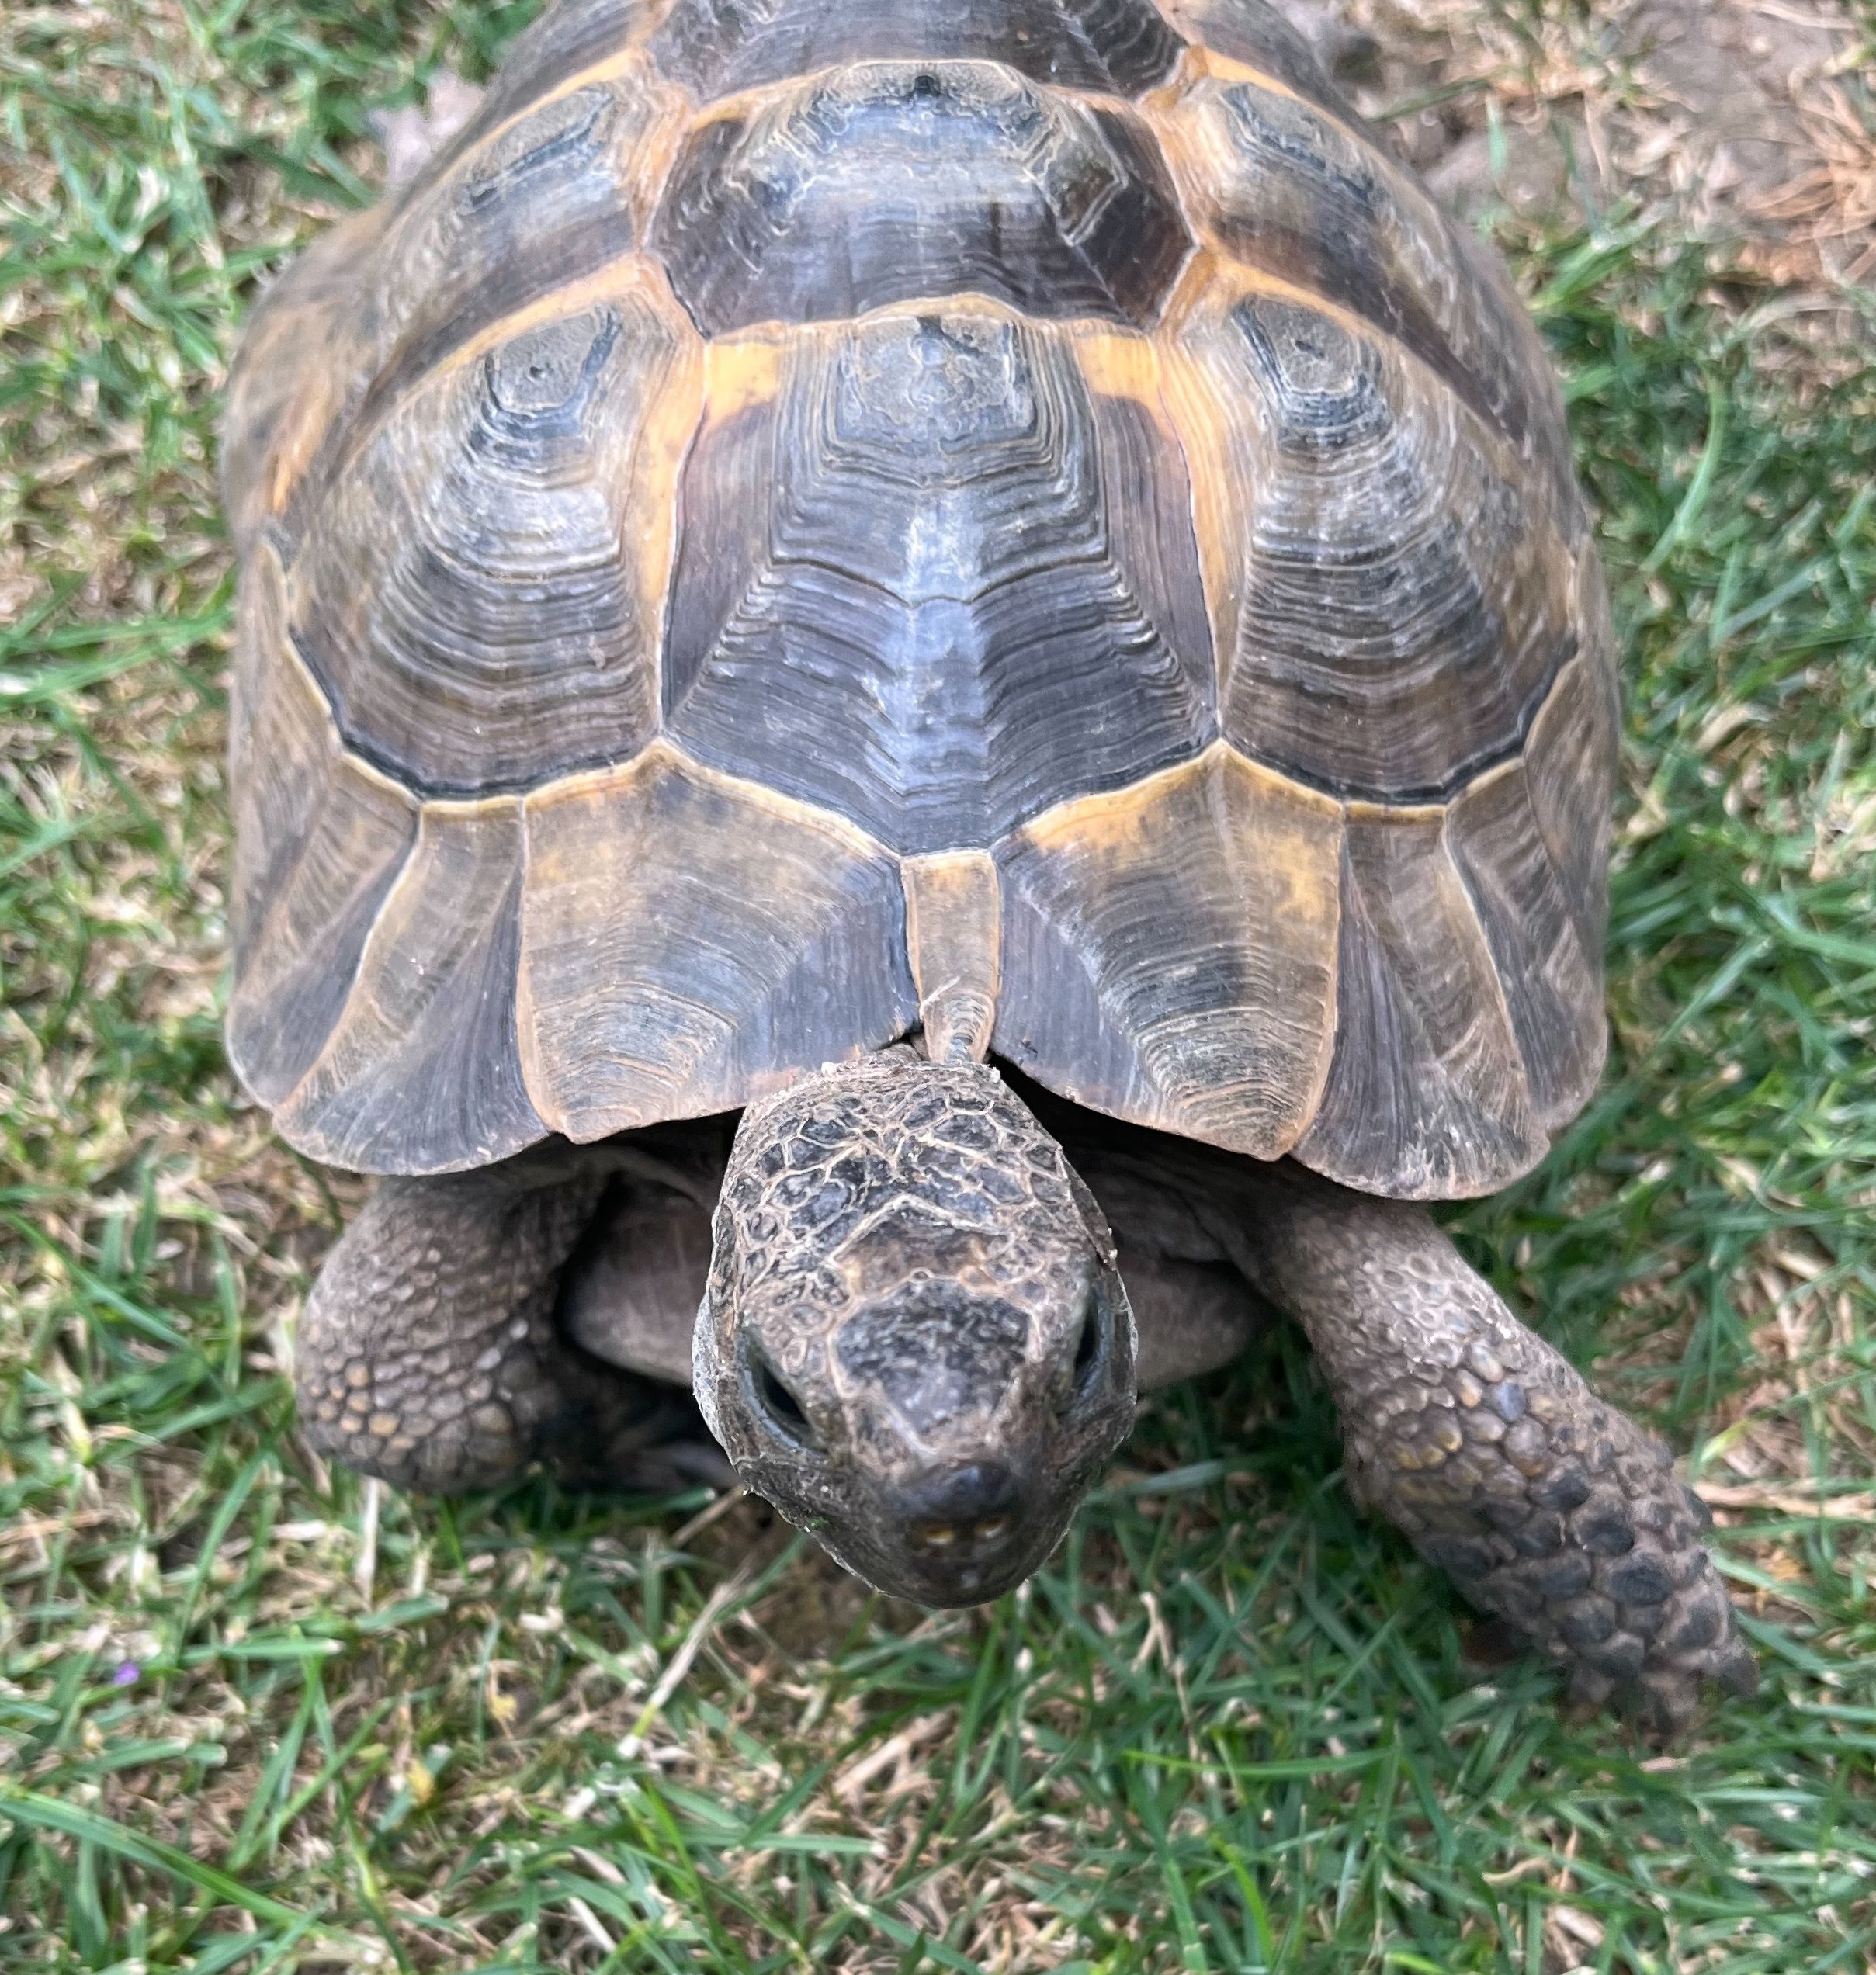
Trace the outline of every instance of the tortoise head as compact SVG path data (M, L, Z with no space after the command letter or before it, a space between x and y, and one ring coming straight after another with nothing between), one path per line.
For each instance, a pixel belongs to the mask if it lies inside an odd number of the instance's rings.
M706 1417L744 1481L877 1589L930 1606L966 1606L993 1598L1026 1577L1056 1546L1085 1489L1130 1428L1135 1393L1133 1325L1105 1219L1058 1146L992 1069L976 1063L933 1063L900 1051L826 1071L744 1113L716 1209L711 1280L694 1333L694 1384Z

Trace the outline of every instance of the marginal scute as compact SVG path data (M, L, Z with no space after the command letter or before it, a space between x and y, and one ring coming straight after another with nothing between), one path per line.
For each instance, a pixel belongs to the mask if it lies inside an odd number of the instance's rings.
M527 801L519 1015L522 1059L532 1101L550 1128L582 1142L650 1123L735 1108L828 1062L889 1043L915 1024L917 1003L906 962L903 900L897 861L837 819L699 767L660 745L629 769L557 783Z
M619 182L606 167L614 123L622 111L619 94L605 84L595 82L542 102L538 108L501 128L473 150L453 175L453 194L446 204L462 224L497 207L519 211L550 185L557 196L576 188L597 206L605 194L617 194Z
M662 72L701 102L768 85L851 61L976 59L1002 61L1035 81L1133 96L1164 79L1183 45L1150 0L676 0L647 45Z
M1263 75L1354 125L1356 116L1326 77L1306 38L1267 0L1159 0L1166 16L1188 40Z
M350 217L315 240L266 291L245 325L227 387L218 449L220 489L236 552L244 558L253 553L263 531L279 516L331 423L348 379L328 357L309 362L308 352L335 352L346 348L351 332L359 264L372 250L390 217L388 206L381 206Z
M1340 120L1293 98L1247 82L1202 77L1148 111L1197 232L1228 256L1359 317L1402 347L1526 456L1533 490L1573 539L1582 518L1556 385L1541 343L1491 251L1448 218L1420 187Z
M1497 973L1538 1121L1548 1133L1575 1116L1594 1088L1607 1049L1600 948L1584 948L1563 884L1531 806L1526 764L1515 761L1473 784L1449 806L1446 842L1467 889Z
M342 753L325 706L285 638L283 584L271 547L262 547L244 573L234 671L231 761L236 847L231 890L234 982L228 1018L229 1054L244 1082L265 1104L278 1104L304 1074L338 1017L380 905L404 866L415 835L415 804L408 795Z
M312 1156L348 1169L414 1173L460 1169L505 1159L539 1140L546 1129L528 1097L519 1062L515 1015L522 840L520 803L509 800L468 807L432 805L421 812L414 850L375 915L349 993L317 1060L279 1109L281 1129Z
M320 519L293 572L294 637L331 698L347 743L425 794L461 796L525 789L557 773L629 758L649 740L657 721L657 667L677 463L701 402L701 352L679 314L647 277L624 270L606 301L528 325L473 359L434 372L399 405L328 493Z
M443 175L462 154L531 106L564 94L590 71L609 71L625 65L630 50L643 40L654 11L644 0L556 0L510 44L471 122L432 163L421 183Z
M1130 112L1042 89L996 63L857 62L814 75L695 127L674 166L651 232L678 294L702 331L713 336L766 320L802 322L848 317L898 301L973 292L1042 317L1089 316L1149 325L1191 243L1152 138Z
M1218 747L1200 760L1116 794L1066 804L1018 833L996 849L1004 899L1003 986L994 1040L997 1052L1056 1092L1116 1115L1266 1159L1290 1150L1315 1108L1335 1019L1338 870L1343 826L1340 807Z
M1439 801L1521 748L1530 722L1576 645L1567 553L1507 446L1396 346L1308 302L1222 287L1185 321L1174 412L1204 479L1214 528L1226 531L1231 580L1212 585L1222 656L1221 720L1233 743L1286 775L1345 798L1382 802Z
M1295 1149L1301 1162L1347 1186L1401 1198L1462 1198L1493 1190L1534 1164L1548 1144L1536 1115L1494 963L1475 910L1444 842L1444 813L1433 810L1358 812L1349 817L1343 854L1334 1053L1317 1114Z
M1574 578L1576 618L1581 628L1580 656L1565 671L1532 725L1525 762L1532 806L1586 954L1602 953L1607 916L1607 868L1612 834L1611 811L1619 743L1620 718L1614 644L1605 580L1592 547L1579 558Z
M333 761L318 785L318 797L285 868L278 872L265 916L255 927L244 958L238 955L236 986L229 1013L229 1052L244 1080L264 1102L276 1104L300 1079L338 1015L380 905L404 865L414 837L414 804L409 796L347 755Z
M239 983L240 963L267 910L279 872L296 852L338 744L327 706L293 652L288 639L286 578L279 556L271 542L262 541L249 553L241 569L237 595L236 633L229 677L229 771L234 834L228 909Z
M664 681L668 729L708 762L844 814L894 849L913 854L983 844L1066 796L1119 785L1198 751L1213 730L1213 668L1183 460L1167 427L1136 400L1089 389L1070 334L989 309L896 310L797 339L772 392L754 356L726 382L726 414L706 427L686 465Z

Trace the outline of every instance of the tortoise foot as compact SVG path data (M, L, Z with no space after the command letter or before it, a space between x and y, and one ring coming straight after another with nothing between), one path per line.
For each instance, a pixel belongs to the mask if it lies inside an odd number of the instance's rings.
M1450 1575L1472 1604L1501 1618L1534 1648L1566 1666L1568 1700L1581 1710L1617 1706L1663 1739L1677 1735L1693 1717L1708 1680L1732 1694L1750 1693L1756 1682L1756 1665L1738 1633L1733 1609L1701 1537L1707 1520L1704 1506L1674 1476L1667 1450L1582 1386L1576 1407L1520 1440L1518 1454L1467 1485L1463 1502L1417 1484L1376 1489L1378 1506L1395 1513L1423 1557Z
M581 1490L666 1493L728 1473L686 1392L604 1362L563 1337L556 1319L560 1275L593 1217L606 1180L602 1166L572 1173L525 1159L462 1175L385 1180L331 1253L310 1300L297 1339L296 1382L303 1430L310 1446L355 1469L411 1491L450 1493L498 1485L536 1460Z
M1393 1520L1475 1606L1509 1623L1532 1647L1568 1668L1571 1696L1581 1703L1627 1705L1661 1734L1676 1734L1690 1717L1707 1680L1734 1694L1751 1691L1756 1671L1702 1537L1711 1519L1675 1475L1666 1448L1601 1399L1559 1353L1521 1323L1423 1211L1403 1204L1371 1201L1292 1171L1265 1183L1254 1205L1252 1279L1303 1322L1336 1398L1347 1441L1350 1485L1360 1500Z

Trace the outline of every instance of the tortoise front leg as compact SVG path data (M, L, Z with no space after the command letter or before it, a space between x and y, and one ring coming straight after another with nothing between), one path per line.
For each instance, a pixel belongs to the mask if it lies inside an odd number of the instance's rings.
M1346 1440L1349 1482L1358 1499L1389 1516L1476 1606L1506 1619L1538 1648L1569 1666L1576 1696L1599 1703L1618 1689L1638 1688L1651 1726L1671 1731L1690 1715L1704 1678L1739 1694L1755 1686L1756 1668L1704 1544L1704 1507L1673 1475L1667 1449L1596 1395L1558 1352L1520 1323L1423 1212L1409 1205L1370 1200L1287 1167L1247 1182L1257 1195L1238 1222L1253 1281L1303 1323L1336 1402Z
M536 1156L475 1172L429 1178L384 1180L328 1257L303 1316L296 1342L296 1384L303 1430L310 1445L358 1470L411 1490L449 1493L496 1485L538 1458L575 1487L663 1492L685 1485L685 1444L702 1436L688 1395L599 1360L563 1337L555 1319L560 1276L592 1220L607 1181L605 1168Z

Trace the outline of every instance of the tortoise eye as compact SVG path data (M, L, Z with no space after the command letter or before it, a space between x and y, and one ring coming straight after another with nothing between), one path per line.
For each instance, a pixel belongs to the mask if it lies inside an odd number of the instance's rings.
M1098 1284L1091 1288L1084 1308L1073 1363L1070 1395L1064 1411L1087 1398L1094 1387L1107 1357L1106 1346L1108 1330L1106 1304Z
M751 1357L749 1384L757 1411L765 1416L765 1423L782 1438L808 1451L822 1451L821 1442L803 1408L765 1354L757 1351Z

